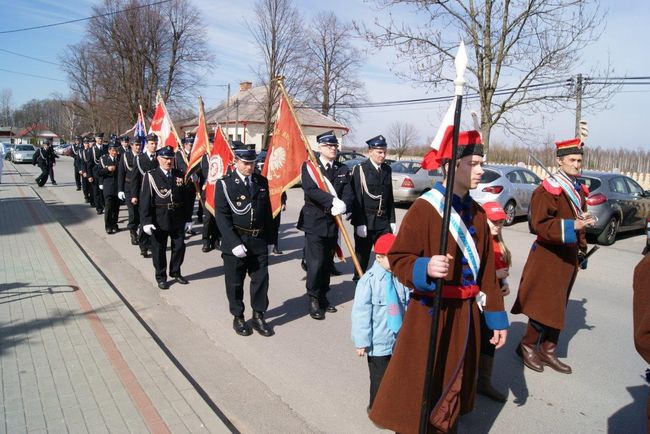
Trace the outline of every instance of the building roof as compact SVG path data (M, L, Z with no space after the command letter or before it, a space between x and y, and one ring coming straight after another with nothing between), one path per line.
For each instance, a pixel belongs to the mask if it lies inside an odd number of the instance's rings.
M236 123L237 109L235 105L237 101L239 105L238 116L238 120L239 124L264 124L264 109L266 98L266 86L258 86L245 90L241 90L230 98L229 110L225 100L215 108L205 113L207 126L226 125L226 123L231 126ZM294 100L293 103L295 112L299 122L304 127L314 127L328 129L349 130L346 126L337 122L313 109L305 107L300 107L302 103ZM194 130L198 125L198 116L183 120L179 123L180 128Z
M15 135L17 138L23 137L29 135L34 135L39 137L56 138L60 137L56 133L52 132L46 125L40 124L35 124L26 128L25 128Z
M0 126L0 136L6 137L11 136L15 136L21 129L22 128L5 126Z

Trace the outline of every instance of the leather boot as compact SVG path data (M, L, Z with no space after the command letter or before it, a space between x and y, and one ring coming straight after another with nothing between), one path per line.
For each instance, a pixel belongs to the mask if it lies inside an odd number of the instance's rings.
M572 370L570 366L562 362L557 358L556 353L557 344L550 341L545 341L541 343L539 353L539 357L542 363L557 371L558 372L566 374L571 374Z
M492 386L491 381L492 370L493 370L494 357L482 354L480 356L478 374L477 393L485 396L497 402L505 403L507 400L507 396L498 391Z
M272 336L274 334L271 328L269 328L263 317L263 313L254 311L252 321L251 319L253 329L257 331L261 335L265 337Z
M536 349L540 334L530 323L528 323L525 334L516 350L517 354L521 357L525 366L535 371L539 372L543 372L543 364L540 359Z
M131 229L130 232L130 236L131 244L134 245L138 245L138 241L137 230L135 229Z
M312 318L317 320L321 320L325 318L325 315L323 311L320 307L319 301L318 298L314 297L310 297L309 306L309 313Z
M248 336L252 334L252 330L250 328L246 323L243 317L234 317L233 320L233 328L238 335L243 336Z

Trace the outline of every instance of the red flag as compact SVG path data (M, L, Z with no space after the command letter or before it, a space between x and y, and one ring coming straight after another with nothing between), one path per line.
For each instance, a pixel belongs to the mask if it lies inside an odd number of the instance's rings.
M171 120L164 103L159 93L157 94L157 102L154 115L151 121L149 132L157 135L159 139L158 148L169 146L175 151L177 150L180 141Z
M277 216L281 209L281 197L283 192L289 189L299 181L303 162L308 159L307 150L307 144L304 140L296 118L284 94L281 94L277 118L262 173L268 180L273 217Z
M186 179L188 175L195 167L200 164L203 155L207 153L209 142L207 128L205 120L204 105L200 96L199 99L199 121L194 142L190 154L185 175Z
M425 155L422 162L422 168L429 170L437 169L441 165L441 161L445 159L451 159L452 145L453 125L456 102L456 98L454 97L431 144L432 150Z
M218 126L215 133L214 143L211 149L209 161L209 172L204 186L205 194L205 207L214 217L215 213L215 192L216 182L226 174L229 166L234 161L234 155L220 126Z

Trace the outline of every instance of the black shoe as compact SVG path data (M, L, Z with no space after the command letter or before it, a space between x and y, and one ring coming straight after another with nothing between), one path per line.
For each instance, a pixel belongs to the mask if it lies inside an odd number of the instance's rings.
M165 290L169 289L169 285L168 283L164 281L159 281L157 285L159 289L164 290Z
M85 196L84 201L85 203L89 203L90 201L90 199L86 197Z
M302 258L301 261L301 267L306 273L307 269L307 265L306 262L304 258Z
M103 209L97 209L96 211L97 215L99 215L103 214Z
M140 254L141 254L142 257L147 258L149 254L148 251L149 250L141 250Z
M137 232L136 230L130 230L130 234L131 244L134 245L138 245L138 241Z
M56 181L52 181L52 185L57 185Z
M202 247L202 252L206 253L211 251L212 249L211 245L208 243L204 243Z
M254 312L253 317L251 320L253 329L261 335L265 337L271 337L274 333L271 328L269 328L263 317L263 314L260 312Z
M213 249L221 251L220 241L216 241L215 243L210 246L213 248Z
M106 229L106 233L109 234L113 234L115 233L114 229L110 228L108 229Z
M279 255L283 254L283 251L282 251L276 246L275 245L272 251L274 254Z
M326 297L319 301L319 306L327 312L329 313L333 313L337 312L337 311L336 307L330 304L329 300Z
M343 274L343 273L338 270L333 264L330 269L330 275L333 276L339 276Z
M243 336L248 336L252 334L252 332L251 328L247 325L243 317L234 317L233 322L233 328L238 335Z
M186 278L179 274L180 275L172 276L179 284L187 285L189 282Z
M325 318L325 315L323 311L320 307L320 305L317 298L314 297L310 297L309 309L309 313L312 318L317 320L321 320Z
M76 191L80 191L81 189L81 187L77 187L76 190Z

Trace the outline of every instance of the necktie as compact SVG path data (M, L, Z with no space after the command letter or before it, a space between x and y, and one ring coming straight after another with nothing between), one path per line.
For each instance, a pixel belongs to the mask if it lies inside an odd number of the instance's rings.
M331 163L327 163L326 167L326 171L328 178L331 178L332 172L332 165Z
M244 181L245 185L249 192L250 194L251 192L250 179L249 177L245 177Z
M392 332L396 333L400 330L402 323L402 312L399 301L396 288L393 282L392 272L386 271L385 278L387 280L386 285L386 299L388 310L387 326Z

